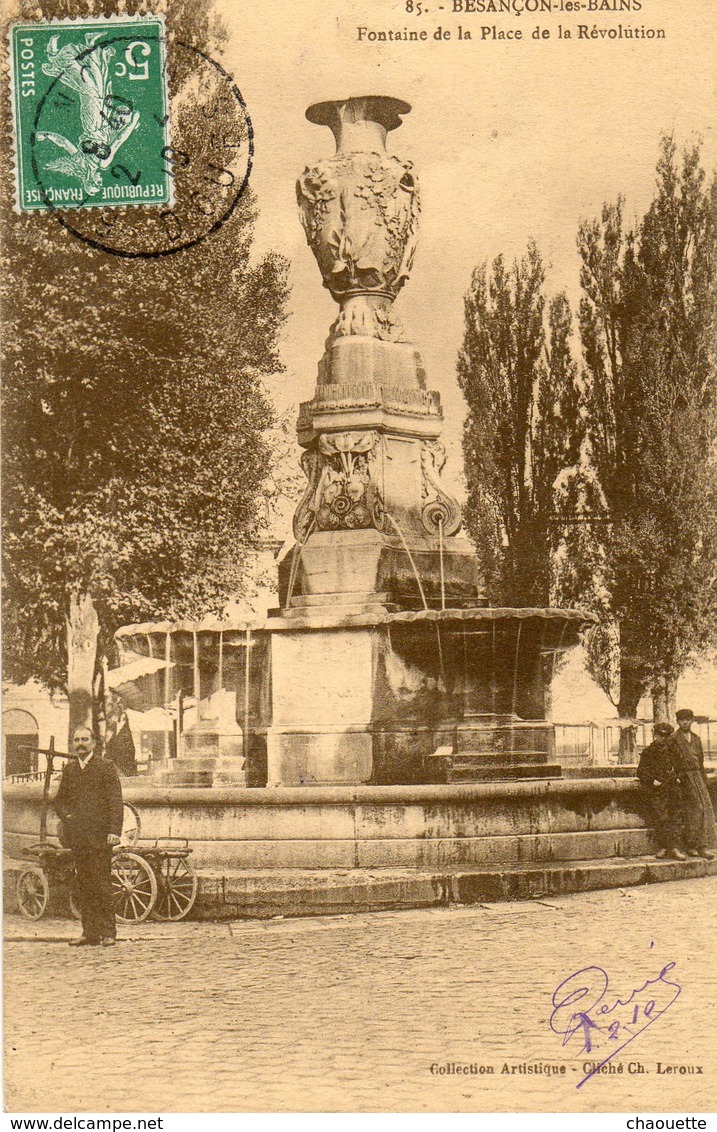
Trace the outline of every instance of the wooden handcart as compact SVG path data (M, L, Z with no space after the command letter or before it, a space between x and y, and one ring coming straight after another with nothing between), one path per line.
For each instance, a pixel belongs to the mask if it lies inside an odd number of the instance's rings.
M177 921L183 919L193 907L197 892L197 877L188 859L192 851L185 838L159 838L150 846L139 846L140 820L136 807L124 802L124 818L121 844L115 848L112 865L112 881L116 917L122 923L139 923L149 918ZM54 891L65 890L71 911L80 918L73 892L75 877L71 851L49 840L47 836L50 785L55 759L71 757L55 750L53 739L46 750L32 748L46 756L47 763L44 777L40 824L40 840L26 849L23 855L30 863L19 874L16 886L17 908L25 918L36 920L44 916Z

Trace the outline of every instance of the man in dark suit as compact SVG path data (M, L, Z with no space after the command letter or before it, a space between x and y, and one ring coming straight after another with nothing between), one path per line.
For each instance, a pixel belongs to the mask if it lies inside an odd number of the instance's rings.
M641 752L637 775L648 804L659 846L656 856L660 858L669 856L682 860L687 859L681 845L683 839L682 820L682 799L680 783L674 762L672 749L668 740L673 730L670 723L655 723L653 742Z
M669 740L673 761L680 781L683 815L684 843L688 856L714 859L717 847L717 831L704 768L704 755L701 740L691 729L695 714L690 709L684 708L676 712L678 727Z
M89 728L79 726L74 732L72 742L73 756L64 767L54 806L63 826L63 841L72 851L76 875L77 899L82 919L82 936L71 942L71 946L97 945L113 946L116 938L116 929L111 880L112 847L120 842L123 818L123 800L119 776L115 764L96 756L94 736Z

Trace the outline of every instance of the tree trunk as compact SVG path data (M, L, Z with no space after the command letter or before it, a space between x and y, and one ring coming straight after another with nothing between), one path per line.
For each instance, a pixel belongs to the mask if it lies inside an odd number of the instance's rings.
M666 722L674 724L675 720L677 679L667 675L654 683L651 690L653 709L653 723Z
M618 765L632 764L636 762L636 739L637 735L636 718L638 706L643 693L642 683L633 678L628 674L621 673L620 688L620 698L618 704L618 714L620 718L620 738L618 752Z
M99 632L99 622L92 598L88 593L73 593L70 598L68 615L66 619L67 641L67 684L69 703L69 741L74 730L79 726L93 727L93 694Z

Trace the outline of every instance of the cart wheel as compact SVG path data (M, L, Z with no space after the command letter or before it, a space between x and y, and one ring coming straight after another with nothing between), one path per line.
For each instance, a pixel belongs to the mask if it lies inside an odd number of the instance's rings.
M124 851L114 858L112 866L112 878L115 912L118 920L125 923L137 923L145 920L153 908L157 895L157 883L153 870L143 858L133 853Z
M49 887L47 879L42 869L34 865L25 868L18 877L16 888L16 896L18 908L21 914L29 919L36 920L42 917L46 910L49 898Z
M134 846L137 842L139 838L141 830L141 823L139 814L137 810L132 804L125 802L123 805L123 822L121 836L121 844L125 846Z
M198 885L197 877L191 865L182 857L166 857L157 872L158 886L158 894L156 903L152 912L152 919L178 921L184 918L192 908L196 898Z

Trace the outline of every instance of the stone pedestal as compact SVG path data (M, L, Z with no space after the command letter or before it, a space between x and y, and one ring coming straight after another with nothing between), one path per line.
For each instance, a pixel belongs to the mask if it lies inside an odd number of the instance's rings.
M383 602L388 609L481 605L485 597L472 550L466 541L455 538L461 527L460 507L440 483L445 453L439 438L443 422L439 395L428 389L420 355L394 313L393 301L410 274L417 239L419 204L418 183L411 164L386 153L386 135L411 107L392 99L366 97L311 107L306 115L313 121L331 126L337 142L337 154L306 170L297 183L301 219L325 283L340 306L320 364L314 398L302 404L297 429L308 487L295 515L296 548L282 566L279 598L286 613L322 605L370 608Z
M403 539L373 530L353 532L319 532L311 534L303 547L295 547L278 568L280 600L286 616L305 615L309 610L327 606L340 612L359 611L380 604L391 610L433 608L468 608L486 604L473 549L465 538L446 539L442 551L434 538L409 534Z
M368 783L372 774L372 738L370 732L373 704L375 639L370 630L319 629L312 631L282 632L273 634L271 640L272 687L272 723L267 733L268 785L302 785Z

